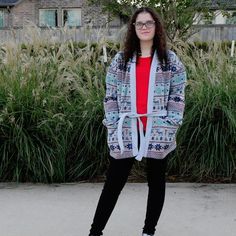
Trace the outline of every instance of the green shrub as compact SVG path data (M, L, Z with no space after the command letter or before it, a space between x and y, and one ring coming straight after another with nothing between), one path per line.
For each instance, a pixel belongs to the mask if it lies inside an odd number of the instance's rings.
M103 174L108 162L108 150L106 142L106 130L102 123L104 114L102 101L105 93L105 81L106 69L112 58L119 49L119 45L107 42L89 43L77 43L70 41L63 43L50 43L43 41L37 41L32 44L17 45L10 43L1 47L0 56L0 175L1 181L42 182L67 182L85 179L90 179L99 174ZM199 46L180 42L172 46L186 66L188 77L188 82L186 90L186 107L183 125L179 130L177 139L178 147L171 155L169 164L168 173L192 177L198 181L208 178L227 178L231 181L235 172L236 160L236 87L235 82L236 72L235 59L229 58L229 51L216 44L209 44L203 51ZM140 163L136 162L132 172L136 176L142 177L145 160ZM103 62L103 45L107 46L108 62Z
M226 54L223 47L216 43L212 43L209 47L207 51L202 52L197 48L193 48L190 57L188 54L188 47L177 52L181 57L187 68L188 74L188 83L186 91L186 109L183 124L178 134L178 146L176 154L171 163L173 169L182 175L189 175L199 180L206 178L210 178L215 179L219 177L226 177L231 181L236 169L236 85L235 81L236 75L235 59L229 57L229 53Z
M107 151L104 126L102 126L103 112L102 100L104 96L104 78L106 71L102 58L102 45L90 45L69 42L61 44L49 44L45 43L34 45L20 45L10 44L1 47L0 82L0 154L1 158L0 175L2 181L58 182L73 181L83 178L90 178L101 171L106 161Z

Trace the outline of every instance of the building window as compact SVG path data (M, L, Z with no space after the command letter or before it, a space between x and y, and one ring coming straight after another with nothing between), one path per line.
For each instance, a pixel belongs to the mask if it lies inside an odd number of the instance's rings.
M78 9L72 8L74 9L63 9L63 25L66 25L72 27L76 27L81 26L81 9L76 8Z
M0 8L0 28L6 27L5 26L5 16L4 18L5 13L4 15L4 10L1 10Z
M227 16L226 23L227 24L236 24L236 11L234 12L230 12L230 16L228 18Z
M58 25L58 15L57 10L53 9L40 9L39 12L39 26L44 27L57 27Z

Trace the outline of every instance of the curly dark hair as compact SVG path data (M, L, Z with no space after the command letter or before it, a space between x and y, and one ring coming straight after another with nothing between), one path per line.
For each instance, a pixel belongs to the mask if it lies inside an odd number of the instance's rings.
M123 49L124 47L124 52L125 66L131 57L132 59L132 57L135 52L138 60L139 57L141 52L139 39L136 34L134 24L139 13L145 12L150 13L152 17L155 22L156 27L155 28L155 35L153 41L152 52L152 56L153 56L155 49L157 52L157 56L162 65L164 62L166 66L167 62L167 46L166 35L164 27L160 16L152 9L148 7L142 7L138 9L137 9L131 18L128 24L128 27L124 44Z

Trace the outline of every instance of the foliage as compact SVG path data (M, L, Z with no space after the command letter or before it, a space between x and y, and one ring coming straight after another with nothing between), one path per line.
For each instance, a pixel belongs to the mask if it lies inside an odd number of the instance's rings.
M211 21L216 13L212 9L212 1L198 0L119 0L115 1L105 0L101 0L97 1L93 0L86 0L91 4L100 5L105 13L106 12L112 16L117 16L121 18L126 24L133 13L138 7L143 6L147 6L151 7L157 11L161 16L164 22L166 29L168 40L173 43L179 39L185 41L198 31L193 26L194 22L199 23L202 19ZM227 11L224 10L227 9L228 5L227 3L218 3L217 1L217 5L223 14L223 15L227 15Z
M196 1L199 6L201 1L189 0L181 1L183 0L178 0L174 1L170 0L148 0L150 1L138 0L134 1L128 0L114 1L100 0L99 3L102 7L104 11L114 16L118 16L122 18L126 23L130 17L136 9L140 6L148 6L154 8L158 12L159 12L164 22L167 32L168 39L171 41L174 41L176 37L187 38L191 35L190 29L193 23L195 14L201 10L200 7L196 8ZM88 0L92 4L98 4L98 2L93 0Z
M43 182L67 182L93 178L96 175L103 174L108 163L108 150L106 142L106 130L102 123L104 114L102 101L104 97L106 68L120 46L103 41L96 44L86 43L74 43L70 41L63 43L52 43L36 41L32 44L17 45L10 42L0 47L0 181ZM223 45L213 44L187 44L180 41L170 46L180 57L187 69L188 83L186 90L186 107L183 125L179 130L177 140L178 145L176 151L172 153L169 164L168 173L184 176L190 176L199 181L209 178L227 177L230 182L232 180L236 169L236 106L236 88L234 79L236 75L236 59L229 57L228 43ZM141 163L136 163L131 173L142 178L145 160ZM103 49L104 45L108 50L108 63L104 63L103 56Z
M236 95L236 86L235 82L236 70L236 62L235 58L230 58L229 53L224 44L212 43L207 46L209 47L202 51L190 44L191 50L184 44L178 45L178 48L173 47L181 57L188 70L188 85L186 91L186 110L183 124L178 134L178 146L175 157L172 163L172 168L176 170L183 175L188 175L196 177L199 180L210 177L215 179L219 177L226 176L231 180L236 171Z
M77 47L71 42L59 44L37 43L33 45L18 45L10 43L1 47L0 78L0 166L0 177L2 181L60 182L76 180L82 178L90 178L100 171L106 162L107 149L105 135L105 130L101 122L103 118L103 111L102 100L104 96L104 85L105 67L102 57L102 45L108 46L110 56L114 49L107 44L99 45L81 45Z

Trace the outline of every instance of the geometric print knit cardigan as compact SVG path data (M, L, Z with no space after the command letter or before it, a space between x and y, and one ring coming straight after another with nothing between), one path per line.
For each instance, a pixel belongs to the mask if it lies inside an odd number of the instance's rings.
M136 58L135 54L128 62L125 69L124 62L124 55L122 51L118 52L113 59L108 69L106 77L106 94L104 100L104 104L105 116L102 122L107 128L107 141L111 156L116 159L135 157L137 160L141 161L143 157L146 158L163 159L172 151L176 148L176 133L182 122L185 104L185 99L186 71L184 65L173 51L167 50L168 62L166 66L162 66L158 59L156 51L154 54L151 65L149 82L147 110L147 114L137 114L136 103ZM140 116L147 116L146 132L144 133ZM139 122L139 132L137 125L137 119ZM138 147L138 137L139 136L140 143Z

